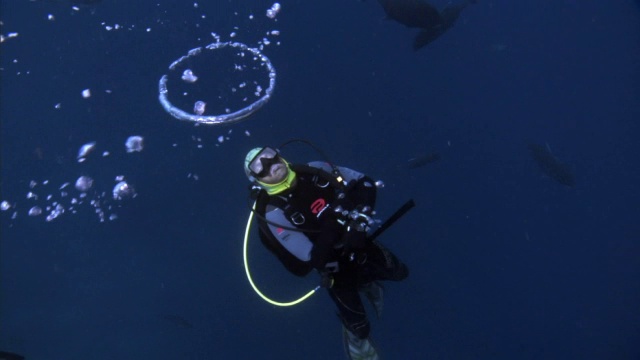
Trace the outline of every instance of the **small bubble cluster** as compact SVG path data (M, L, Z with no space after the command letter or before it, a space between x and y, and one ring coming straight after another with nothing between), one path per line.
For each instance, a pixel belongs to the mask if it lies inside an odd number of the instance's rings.
M65 214L75 214L81 211L93 210L101 222L117 219L116 209L120 207L124 200L135 198L137 194L132 186L125 180L125 176L121 175L115 176L115 184L109 191L111 179L95 179L89 175L84 174L79 176L73 181L66 181L57 186L47 179L41 181L33 179L28 182L28 187L24 196L24 202L18 201L3 200L0 204L0 211L10 213L11 220L19 217L21 212L29 217L38 218L43 217L49 223ZM89 159L98 145L94 140L80 146L77 156L78 162L83 163ZM125 149L127 153L143 151L143 139L140 135L129 136L125 143ZM104 149L102 156L107 156L111 153Z

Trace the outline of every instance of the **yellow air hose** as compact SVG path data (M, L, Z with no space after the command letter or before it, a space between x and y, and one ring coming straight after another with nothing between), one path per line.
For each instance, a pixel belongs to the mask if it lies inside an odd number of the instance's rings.
M244 241L243 248L243 256L245 271L249 282L255 292L263 299L267 302L273 305L284 307L292 306L300 303L308 298L314 294L321 286L318 286L304 295L298 299L293 301L287 302L281 302L275 301L269 298L260 291L257 287L253 281L249 270L247 252L249 235L254 214L256 204L254 203L252 207L252 211L250 213L245 231Z

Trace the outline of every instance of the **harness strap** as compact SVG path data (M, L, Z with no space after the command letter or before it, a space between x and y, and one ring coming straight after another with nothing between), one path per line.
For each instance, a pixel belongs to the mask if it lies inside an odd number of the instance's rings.
M320 168L318 168L304 164L291 164L290 166L293 171L297 173L299 172L318 176L327 181L338 190L344 191L345 186L344 182L340 180L343 177L337 177L326 171Z

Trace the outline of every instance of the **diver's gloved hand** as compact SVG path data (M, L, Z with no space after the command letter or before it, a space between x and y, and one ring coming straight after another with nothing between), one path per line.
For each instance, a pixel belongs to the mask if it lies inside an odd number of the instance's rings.
M256 185L251 184L249 187L249 195L250 199L255 200L257 200L258 197L262 188Z
M314 242L311 252L311 257L310 262L313 267L321 271L323 269L333 253L334 246L341 240L343 228L333 217L323 216L320 220L320 232Z
M368 226L366 222L359 220L350 220L347 225L344 232L342 237L342 241L346 250L359 249L364 248L366 244L366 238L367 234L366 230Z
M321 274L320 286L327 289L331 288L333 286L334 282L333 276L329 272L325 271L322 271Z

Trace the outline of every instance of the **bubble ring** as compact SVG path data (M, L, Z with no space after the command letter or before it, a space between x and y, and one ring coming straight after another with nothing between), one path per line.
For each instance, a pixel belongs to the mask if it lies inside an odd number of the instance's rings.
M251 104L234 112L224 114L203 116L186 112L174 106L168 99L168 92L167 85L168 77L166 74L162 76L159 82L159 100L165 110L172 116L180 120L190 121L202 124L213 124L213 125L234 123L244 119L258 110L267 103L270 99L274 90L276 81L276 71L268 57L263 54L259 49L250 47L245 44L238 42L220 42L219 40L204 47L195 48L189 51L187 55L183 56L174 62L169 66L169 70L173 70L181 63L189 58L201 54L203 50L218 50L226 47L230 47L245 51L251 52L267 69L269 73L269 86L261 97Z

